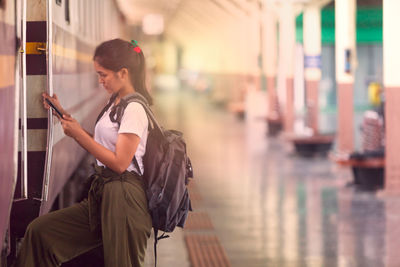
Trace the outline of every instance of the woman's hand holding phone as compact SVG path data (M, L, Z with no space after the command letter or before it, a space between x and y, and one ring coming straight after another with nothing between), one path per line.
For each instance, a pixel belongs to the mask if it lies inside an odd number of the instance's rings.
M52 108L53 115L56 115L59 119L63 119L63 114L68 115L62 107L60 103L56 94L53 94L52 98L51 96L50 96L46 93L42 93L43 101L44 108L48 110L51 108Z
M62 107L60 103L56 94L55 95L54 93L52 97L47 94L48 93L44 93L42 94L43 98L43 102L44 108L48 110L51 108L54 115L58 117L59 118L65 134L68 136L75 138L80 134L81 134L83 129L81 128L80 124L65 111Z

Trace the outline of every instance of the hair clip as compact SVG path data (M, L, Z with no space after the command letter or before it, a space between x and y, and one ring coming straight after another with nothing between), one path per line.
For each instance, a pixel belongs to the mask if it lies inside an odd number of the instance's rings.
M138 45L136 40L131 40L131 43L134 47L134 51L138 53L142 52L141 51L140 47Z

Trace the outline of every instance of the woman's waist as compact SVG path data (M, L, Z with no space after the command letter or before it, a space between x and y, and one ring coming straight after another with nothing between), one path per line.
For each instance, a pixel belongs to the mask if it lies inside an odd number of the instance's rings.
M107 167L103 165L101 165L95 164L94 169L94 180L101 180L101 182L106 183L116 181L132 181L136 180L138 181L142 181L142 177L133 169L131 167L132 163L123 173L120 174Z
M104 188L110 183L118 182L124 184L122 183L127 183L139 188L144 191L144 185L142 177L137 174L133 172L126 171L121 174L119 174L112 170L107 167L95 165L95 173L91 175L91 179L92 179L88 195L89 201L95 201L100 203L102 198Z
M141 157L136 157L135 155L135 157L137 160L138 166L139 164L140 172L138 169L135 164L133 160L132 160L130 164L125 171L132 172L140 177L139 173L143 173L144 171L143 161ZM98 167L102 167L107 168L104 164L97 160L96 159L95 167L96 169L96 165Z

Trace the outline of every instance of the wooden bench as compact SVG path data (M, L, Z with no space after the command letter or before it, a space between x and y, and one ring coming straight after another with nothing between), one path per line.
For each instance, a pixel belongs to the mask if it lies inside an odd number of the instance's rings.
M363 190L374 190L383 188L384 184L385 164L385 157L371 157L360 159L352 159L349 155L340 157L331 154L331 158L337 163L342 166L347 166L352 168L353 175L354 181L354 185Z
M331 134L327 135L302 136L291 134L290 135L286 134L285 139L293 143L297 153L303 156L313 156L318 154L325 155L329 152L331 148L335 138L335 136Z

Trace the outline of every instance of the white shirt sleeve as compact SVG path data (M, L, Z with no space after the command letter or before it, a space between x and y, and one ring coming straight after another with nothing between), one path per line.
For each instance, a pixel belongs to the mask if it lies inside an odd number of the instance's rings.
M142 139L143 135L148 127L148 120L146 112L141 104L136 102L130 102L127 106L122 117L120 127L118 133L131 133L135 134Z

